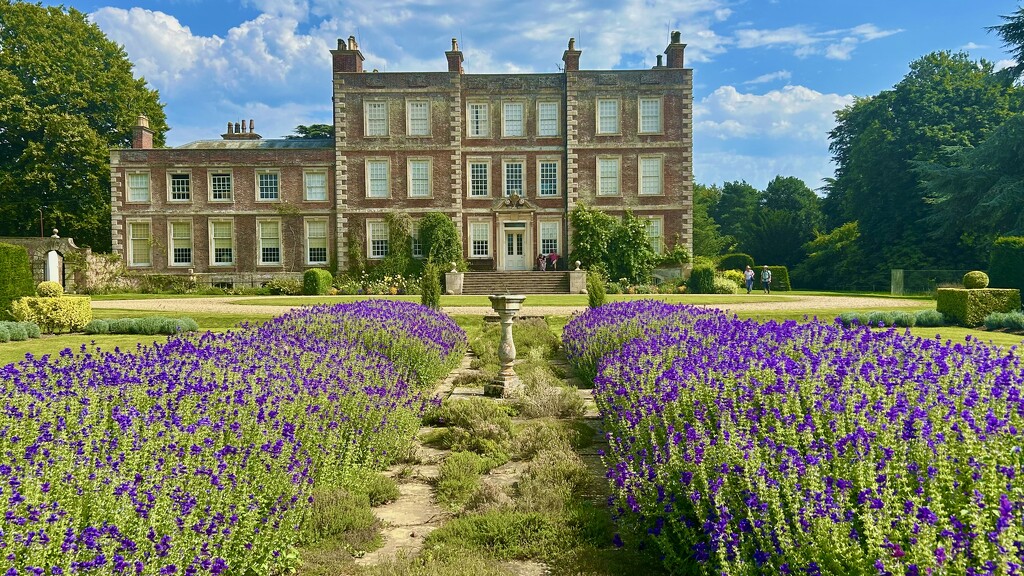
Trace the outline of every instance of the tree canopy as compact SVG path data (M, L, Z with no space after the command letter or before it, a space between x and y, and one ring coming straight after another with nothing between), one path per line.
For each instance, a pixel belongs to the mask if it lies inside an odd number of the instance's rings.
M332 139L334 136L334 126L327 124L313 124L309 125L298 125L294 130L294 134L285 136L285 139Z
M0 236L34 236L38 232L41 208L46 229L59 228L63 236L73 236L81 244L103 251L111 249L109 148L130 146L137 117L141 114L148 116L156 145L162 145L167 128L164 112L156 91L148 88L144 80L133 75L132 66L123 48L109 39L78 10L0 0Z

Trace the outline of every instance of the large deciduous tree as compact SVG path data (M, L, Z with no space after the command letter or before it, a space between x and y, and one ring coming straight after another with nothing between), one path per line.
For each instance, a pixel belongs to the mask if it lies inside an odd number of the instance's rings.
M753 221L759 201L759 191L751 185L744 181L724 182L718 201L711 209L711 217L720 225L722 234L733 237L739 244L743 245L747 239L749 228Z
M285 136L285 139L332 139L334 136L334 126L327 124L313 124L309 125L298 125L294 130L295 134Z
M792 267L805 257L804 245L814 238L815 231L821 227L822 219L818 197L800 178L776 176L759 196L757 212L749 226L742 248L747 253L751 254L757 262Z
M710 209L717 204L721 195L721 190L715 185L707 186L695 183L693 197L693 256L713 258L723 253L735 243L734 239L721 233L719 224L710 216Z
M77 10L0 0L0 236L34 236L39 231L40 209L47 229L57 227L62 234L103 252L111 246L109 147L131 147L133 125L140 114L148 116L156 144L161 146L167 129L164 112L156 91L149 89L143 79L135 77L125 51Z
M994 74L993 65L985 61L974 62L964 53L935 52L910 63L910 72L892 89L870 98L860 99L837 113L837 125L830 134L830 148L837 166L836 176L828 186L828 208L841 210L843 214L828 214L832 222L858 221L860 234L858 245L862 253L871 255L873 265L870 273L881 279L888 276L888 268L962 267L964 263L956 238L931 236L924 221L928 213L926 194L913 168L917 163L941 161L947 147L976 145L1020 107L1019 90L1003 75Z

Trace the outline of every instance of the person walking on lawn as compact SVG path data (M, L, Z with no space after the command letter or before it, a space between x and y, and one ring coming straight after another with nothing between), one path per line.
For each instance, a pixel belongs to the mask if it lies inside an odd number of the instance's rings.
M763 288L765 294L770 294L770 287L772 279L772 273L768 266L764 264L761 274L761 279Z

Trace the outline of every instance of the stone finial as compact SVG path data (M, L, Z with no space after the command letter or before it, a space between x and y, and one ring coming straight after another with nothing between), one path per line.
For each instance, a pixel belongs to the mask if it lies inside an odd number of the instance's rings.
M455 262L451 262L452 269L450 271L454 273L457 272L457 263Z
M52 234L51 238L59 238L58 231L58 230L59 229L55 228L53 229L52 230L53 234Z
M581 269L581 261L577 260L574 264L575 264L575 271L580 271Z

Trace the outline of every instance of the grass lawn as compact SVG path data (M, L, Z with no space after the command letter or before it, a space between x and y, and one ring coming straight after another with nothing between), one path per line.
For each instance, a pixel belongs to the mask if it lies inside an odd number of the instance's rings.
M620 294L607 296L609 302L649 299L656 299L672 303L713 304L764 302L779 302L788 300L785 296L745 295L731 295L641 294ZM382 296L354 295L339 295L335 296L274 296L238 299L230 304L249 305L272 305L295 306L325 303L330 304L350 302L375 298L420 302L420 295ZM553 294L528 295L527 306L588 306L587 295ZM488 307L492 304L486 295L444 295L441 299L441 307Z

